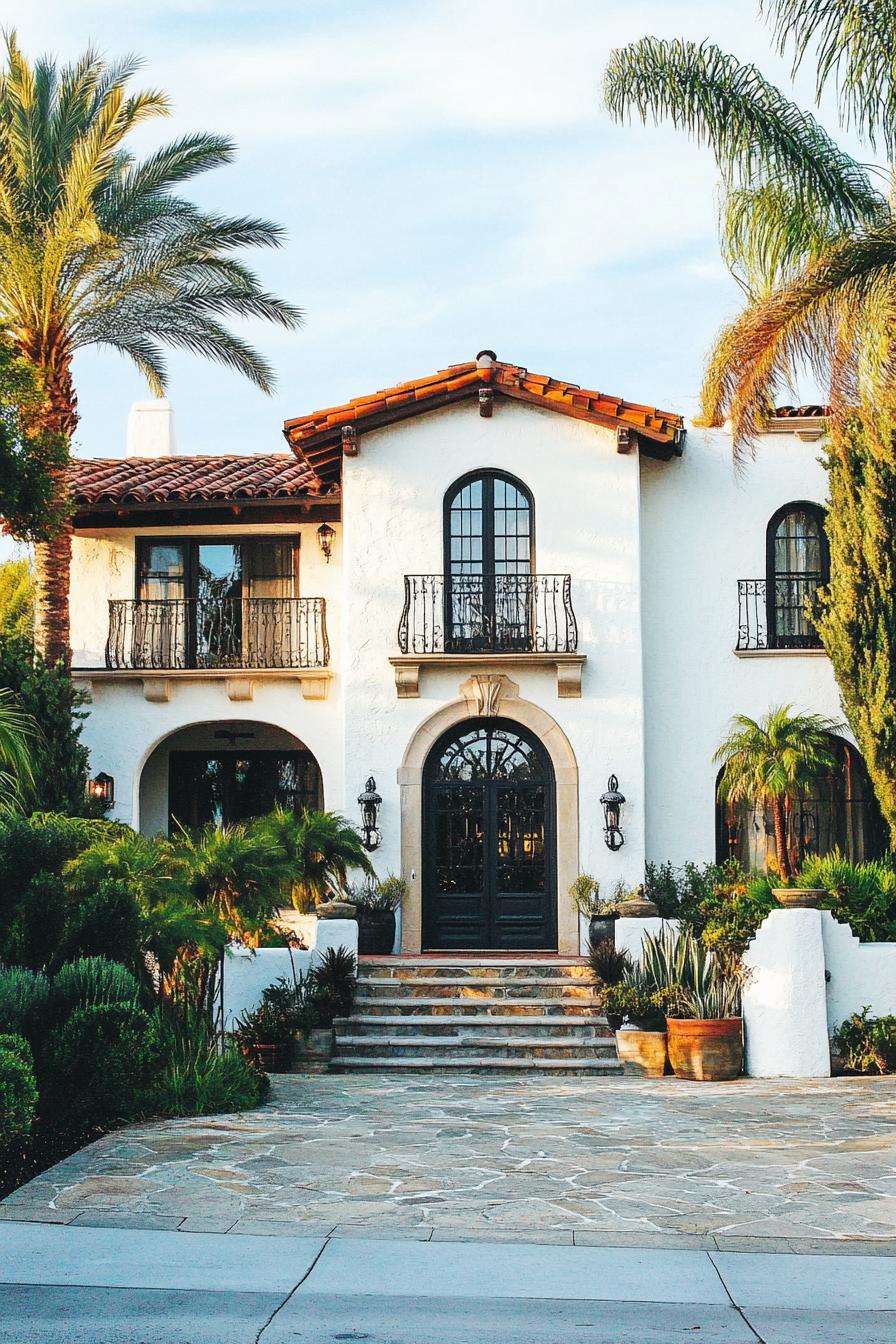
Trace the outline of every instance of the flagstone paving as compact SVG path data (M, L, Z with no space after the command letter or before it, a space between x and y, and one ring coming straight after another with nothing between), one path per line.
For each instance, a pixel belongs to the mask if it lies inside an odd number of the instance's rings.
M765 1248L857 1250L896 1254L896 1078L690 1084L672 1080L448 1076L279 1076L265 1107L240 1115L143 1123L107 1136L35 1179L0 1204L0 1218L201 1231L506 1239L626 1244Z

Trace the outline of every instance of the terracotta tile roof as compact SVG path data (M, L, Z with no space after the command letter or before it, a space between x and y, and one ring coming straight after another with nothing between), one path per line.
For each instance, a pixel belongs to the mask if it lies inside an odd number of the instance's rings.
M798 406L787 405L776 407L773 413L775 418L827 418L831 412L831 407L821 404L806 404Z
M319 483L313 472L290 453L248 456L177 456L152 458L74 459L69 470L69 481L76 505L81 507L108 504L136 504L243 499L252 500L284 499L317 492Z
M535 374L520 366L478 357L476 361L454 365L430 375L284 422L284 434L299 458L327 480L339 477L343 447L352 452L352 433L379 427L466 398L478 397L481 390L490 386L494 395L509 397L591 422L633 431L646 451L665 457L680 451L684 433L683 419L677 415L627 401L543 375Z

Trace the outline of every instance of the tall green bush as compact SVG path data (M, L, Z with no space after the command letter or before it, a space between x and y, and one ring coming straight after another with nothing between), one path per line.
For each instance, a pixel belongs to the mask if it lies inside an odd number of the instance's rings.
M25 1139L30 1132L37 1109L38 1095L31 1053L26 1041L19 1035L0 1035L0 1152Z
M45 1047L41 1102L43 1111L57 1124L79 1130L95 1126L105 1126L131 1118L139 1112L152 1076L154 1061L152 1021L148 1013L128 1002L88 1002L73 1009L60 1026L55 1027Z
M0 687L7 687L13 692L22 709L32 717L42 731L33 743L34 788L34 810L60 813L76 817L100 817L105 813L102 804L87 794L86 786L89 772L89 753L81 737L87 697L75 685L63 666L48 666L34 651L30 640L21 636L0 632Z

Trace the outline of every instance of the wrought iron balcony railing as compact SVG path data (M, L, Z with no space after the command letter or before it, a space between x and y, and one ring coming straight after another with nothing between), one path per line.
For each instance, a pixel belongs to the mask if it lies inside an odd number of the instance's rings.
M405 575L405 598L398 631L398 645L403 654L450 653L575 653L578 631L571 600L570 575L497 574L459 575Z
M233 668L324 668L330 663L324 598L296 598L258 597L237 599L117 600L109 601L109 627L105 659L107 668L161 670Z
M822 579L820 575L788 575L778 574L770 588L766 579L743 579L738 581L738 628L737 651L753 651L771 649L816 649L821 647L821 642L811 618Z

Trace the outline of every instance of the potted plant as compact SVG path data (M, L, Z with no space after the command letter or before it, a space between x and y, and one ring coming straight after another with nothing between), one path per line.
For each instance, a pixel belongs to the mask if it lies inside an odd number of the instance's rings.
M605 1002L608 1017L622 1018L622 1024L615 1032L617 1052L625 1074L646 1077L663 1077L667 1061L667 1038L664 1015L668 995L649 984L639 966L631 966L625 973L621 982L607 988Z
M355 958L353 954L343 947L327 949L318 964L312 968L301 983L302 997L301 1018L296 1036L298 1057L304 1071L326 1070L333 1051L335 1019L351 1016L357 985Z
M713 956L689 930L677 932L666 926L658 935L645 935L643 942L642 972L648 985L665 995L669 1059L676 1077L694 1080L719 1081L739 1076L743 1063L742 1026L740 1015L740 982L735 975L723 975Z
M589 959L590 965L595 977L597 994L602 1001L608 1025L614 1033L621 1027L624 1019L621 1013L608 1010L606 1002L607 992L610 988L621 983L626 973L632 966L631 958L626 950L616 948L613 942L605 939L592 944Z
M579 915L587 919L589 923L589 947L596 947L602 940L613 942L615 921L618 916L615 904L601 899L599 882L589 874L580 874L569 889L569 894L573 904Z
M359 940L358 945L359 955L389 955L393 952L396 930L396 913L408 893L408 884L400 877L390 874L382 880L365 888L352 890L351 900L355 906Z
M257 1064L266 1072L284 1072L288 1070L292 1057L292 1044L296 1027L296 1018L292 1011L284 1011L283 1001L285 990L289 988L286 981L282 980L266 989L259 1005L236 1020L232 1033L235 1040L248 1058Z
M719 975L706 990L680 990L674 1000L666 1020L670 1063L677 1078L701 1081L727 1081L739 1077L743 1067L743 1035L740 1001L741 986L737 980Z

